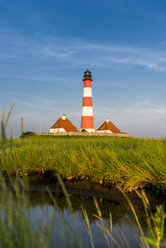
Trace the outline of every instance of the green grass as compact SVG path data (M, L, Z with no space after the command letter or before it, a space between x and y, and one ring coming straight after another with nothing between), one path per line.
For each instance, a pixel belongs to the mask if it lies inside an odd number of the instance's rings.
M52 175L58 172L63 178L73 177L74 178L85 178L91 182L100 183L107 185L114 185L119 186L126 191L130 191L146 185L154 185L165 189L166 181L166 139L148 139L109 137L52 137L48 136L42 137L30 137L23 139L17 139L8 142L5 146L5 150L0 150L0 171L10 173L16 171L21 175L44 174L48 171L51 171Z
M0 140L0 172L9 174L16 172L20 175L24 176L35 173L44 173L49 170L55 175L57 171L64 177L74 176L75 177L84 177L93 182L103 182L106 184L112 184L119 185L126 190L132 190L147 184L158 185L165 187L166 179L165 167L166 163L166 140L136 139L132 138L84 137L33 137L24 139L10 140L6 139L5 131L14 103L5 119L3 111L2 114ZM20 186L21 181L16 176L16 180L11 182L14 190L14 194L7 186L3 176L0 174L0 246L5 248L14 247L26 248L35 247L48 248L57 246L52 241L53 224L57 220L56 215L50 216L49 226L47 229L42 218L40 228L29 222L28 203L28 198L24 195L24 191L20 191ZM144 247L148 248L152 247L156 248L165 247L165 243L163 243L165 214L161 206L156 208L155 214L151 212L148 200L143 190L142 195L138 193L144 204L145 211L148 230L148 235L145 236L134 208L129 199L126 197L133 213L138 227L140 239L140 247ZM76 223L73 215L74 231L62 216L62 228L59 224L59 230L62 236L67 238L67 247L83 247ZM112 216L110 212L110 223L109 227L104 221L96 200L95 202L98 215L94 215L99 221L97 224L101 229L106 240L108 247L113 247L112 243L118 244L112 237ZM90 224L86 209L82 209L85 218L87 223L87 227L91 243L91 247L94 247L93 238ZM58 179L64 191L68 206L72 211L72 206L61 179L58 174ZM50 192L50 197L54 204L55 211L59 211L55 199Z

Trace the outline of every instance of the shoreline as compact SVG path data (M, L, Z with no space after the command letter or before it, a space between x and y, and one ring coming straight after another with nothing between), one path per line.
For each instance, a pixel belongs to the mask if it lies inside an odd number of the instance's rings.
M63 182L68 194L73 194L73 195L93 197L105 200L117 202L122 202L127 203L127 200L122 193L118 188L114 187L110 189L99 184L81 180L74 181L68 180L63 181ZM24 191L31 192L47 192L49 191L53 193L64 193L63 190L57 181L58 180L52 181L51 177L38 175L34 175L36 176L28 176L24 178L22 178L22 180L27 182L28 180L28 186L29 187L25 186ZM155 210L156 205L163 205L164 209L165 211L166 209L166 193L161 195L157 195L155 191L153 189L149 190L150 189L144 189L146 195L149 200L151 209ZM142 201L137 195L135 191L125 193L125 195L129 198L133 205L140 206L138 207L143 207L143 205ZM10 187L12 188L11 184L9 183ZM139 193L142 190L138 190Z

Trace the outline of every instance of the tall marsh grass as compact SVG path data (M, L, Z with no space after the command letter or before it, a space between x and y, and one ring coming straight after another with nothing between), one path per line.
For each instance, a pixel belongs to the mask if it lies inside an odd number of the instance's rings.
M1 172L0 177L0 247L7 248L11 248L15 247L26 248L36 247L47 248L60 246L52 241L52 236L55 220L62 236L62 247L84 247L83 237L80 237L76 222L73 217L74 230L60 212L57 203L50 191L49 193L54 205L55 213L50 218L49 225L47 228L42 218L40 226L36 226L36 223L30 221L28 209L29 199L24 193L22 181L17 176L15 181L10 181L13 191L8 187L2 173L12 173L16 171L25 175L33 173L44 173L49 170L53 171L57 176L57 172L66 177L71 176L86 176L90 180L96 182L102 181L108 183L113 183L121 186L125 191L149 184L164 184L166 179L165 176L165 152L166 140L152 140L111 138L56 138L38 137L25 139L24 143L19 139L13 141L6 139L5 130L10 113L5 121L4 116L2 113L0 143L0 168ZM166 247L163 242L165 214L161 206L156 207L154 214L150 209L148 200L142 190L142 195L139 194L144 204L145 211L148 230L148 235L145 235L134 208L129 199L125 196L127 199L135 218L140 238L140 247L153 248ZM109 225L104 220L96 199L94 199L97 213L93 215L98 219L97 224L101 230L101 235L104 235L108 247L122 247L112 236L113 227L111 212ZM91 246L94 247L94 238L91 231L91 226L86 209L82 209L87 225ZM72 211L72 206L69 198L60 176L57 177L62 187L70 210ZM131 247L123 236L124 243L124 247ZM56 217L56 212L59 212L60 220ZM63 237L67 238L67 242L63 243Z
M131 191L149 185L160 187L164 190L166 187L166 139L148 139L109 137L35 137L24 138L24 142L20 139L13 140L12 145L12 149L9 141L4 154L1 151L1 162L0 171L2 172L6 171L12 173L16 170L19 171L20 175L44 174L49 171L53 174L58 173L64 178L74 178L78 179L83 178L93 182L100 183L106 185L114 185L119 186L126 191Z

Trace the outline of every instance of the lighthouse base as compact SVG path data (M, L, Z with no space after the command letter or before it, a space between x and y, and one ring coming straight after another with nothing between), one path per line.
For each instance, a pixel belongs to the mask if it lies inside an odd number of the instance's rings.
M80 132L84 132L84 130L87 132L91 132L94 133L95 131L95 129L84 129L82 128L80 131Z

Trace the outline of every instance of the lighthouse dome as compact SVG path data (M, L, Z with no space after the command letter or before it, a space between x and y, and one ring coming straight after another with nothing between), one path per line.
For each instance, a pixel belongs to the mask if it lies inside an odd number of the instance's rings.
M91 80L92 81L93 80L92 77L91 73L88 69L84 72L83 81L86 80Z

